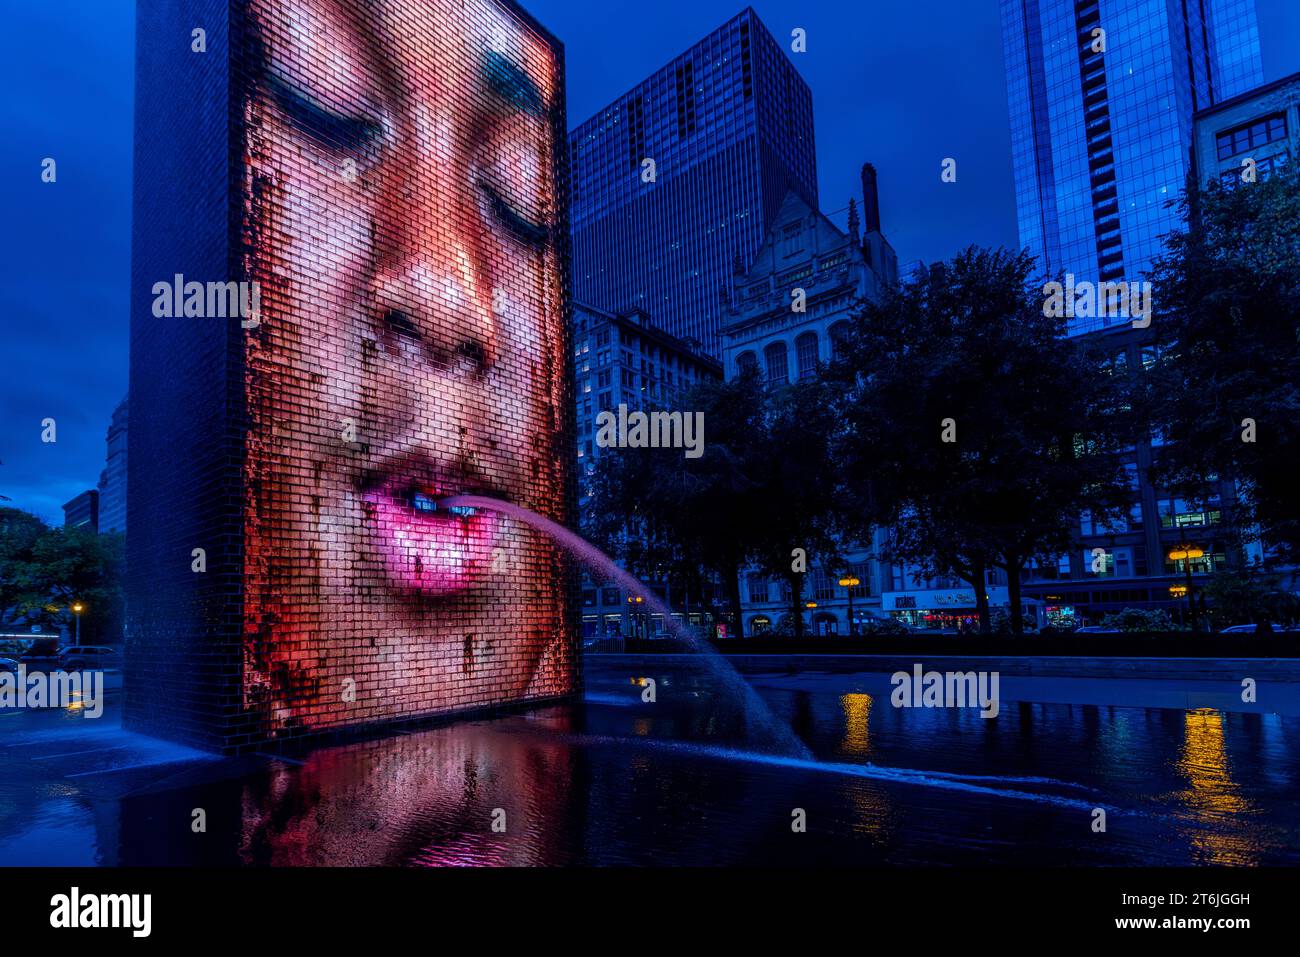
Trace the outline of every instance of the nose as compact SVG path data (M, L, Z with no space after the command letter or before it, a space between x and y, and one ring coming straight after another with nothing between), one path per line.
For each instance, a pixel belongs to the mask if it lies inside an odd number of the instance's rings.
M414 124L379 172L374 225L375 267L372 283L378 321L420 341L431 363L440 367L468 363L476 373L483 373L496 362L497 334L492 307L491 275L480 197L475 193L466 149L456 134L454 117L427 118Z

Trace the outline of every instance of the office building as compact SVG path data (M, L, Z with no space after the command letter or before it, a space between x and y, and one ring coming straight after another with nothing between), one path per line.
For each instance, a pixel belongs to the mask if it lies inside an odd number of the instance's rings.
M107 453L105 467L101 474L98 484L100 515L99 529L101 533L126 533L127 453L128 417L128 401L124 399L115 409L106 436Z
M722 333L724 364L728 380L755 370L772 389L815 376L834 357L837 342L862 302L879 299L898 279L897 257L881 231L876 170L866 163L862 168L862 210L850 199L847 234L795 191L788 192L751 265L732 274L727 303L727 322ZM890 569L876 560L880 535L871 546L846 548L844 568L831 569L814 562L809 569L804 599L817 605L804 613L809 634L850 635L850 591L854 620L860 624L881 612L881 599ZM751 569L744 576L742 593L743 625L747 635L760 635L777 628L790 611L790 584ZM840 579L857 578L858 585L839 585ZM796 297L802 302L802 311L795 308Z
M610 313L579 302L573 305L575 379L581 512L589 506L584 487L601 454L610 454L596 443L596 417L603 411L616 411L621 404L631 411L682 410L682 394L701 381L722 379L722 366L701 351L699 342L679 339L660 330L644 312ZM638 610L627 603L628 594L613 582L599 582L587 577L581 587L583 637L664 632L666 625L655 615L641 621ZM675 594L666 582L647 582L649 588L670 604L682 623L699 627L708 623L704 594Z
M1188 0L1177 4L1140 0L1000 0L1020 243L1037 256L1046 275L1068 274L1092 282L1139 281L1160 250L1161 237L1178 225L1178 210L1170 206L1189 178L1194 114L1259 85L1263 76L1253 0ZM1128 325L1130 317L1115 314L1075 317L1071 332L1089 332L1111 324Z
M1263 76L1254 0L1193 0L1171 4L1124 0L1000 0L1020 242L1036 255L1045 278L1067 275L1086 282L1141 282L1162 249L1162 236L1182 225L1175 199L1198 175L1194 169L1195 117L1258 86ZM1134 496L1129 515L1106 525L1080 515L1071 552L1027 568L1024 598L1040 605L1039 620L1065 626L1097 623L1107 614L1131 607L1167 610L1176 621L1184 614L1185 559L1171 559L1179 545L1193 541L1204 554L1190 563L1197 577L1225 567L1229 560L1228 534L1221 521L1232 505L1232 482L1220 481L1211 500L1198 507L1150 484L1147 474L1165 439L1156 433L1138 438L1125 456ZM1124 309L1071 317L1069 333L1097 337L1112 375L1139 376L1158 359L1154 328L1135 327Z
M720 329L726 320L724 296L737 262L747 269L789 191L816 209L817 195L811 92L794 67L792 56L768 31L749 7L570 132L574 298L606 312L644 311L663 330L679 339L698 339L708 354L721 358Z
M684 392L703 379L722 379L722 366L702 351L698 341L682 340L663 331L645 313L635 310L620 314L606 312L576 301L573 308L579 472L583 477L590 475L602 450L595 444L596 418L600 412L615 410L622 404L630 411L681 408L677 403Z
M64 528L85 528L93 532L99 532L99 495L98 490L85 490L63 505L65 519Z

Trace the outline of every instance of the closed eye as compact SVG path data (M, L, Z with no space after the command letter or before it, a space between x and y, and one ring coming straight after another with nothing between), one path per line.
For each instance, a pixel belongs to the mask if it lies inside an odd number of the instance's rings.
M294 125L327 149L351 152L363 150L371 146L382 136L384 126L378 121L367 118L342 115L317 102L314 98L277 75L269 74L268 82L275 100Z
M495 216L517 240L537 248L544 248L551 239L552 231L548 225L536 223L528 219L514 208L492 185L481 180L478 185L487 198Z

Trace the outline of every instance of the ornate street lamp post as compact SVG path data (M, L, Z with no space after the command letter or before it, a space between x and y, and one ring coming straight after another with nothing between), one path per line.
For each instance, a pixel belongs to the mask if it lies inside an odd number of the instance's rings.
M637 614L637 609L644 601L643 596L635 596L629 595L627 602L632 606L629 611L633 633L633 637L638 637L638 633L641 628L642 621ZM648 635L643 635L639 637L648 637Z
M1193 631L1197 631L1199 623L1195 614L1191 565L1191 559L1204 557L1204 550L1188 543L1184 543L1177 546L1169 552L1169 560L1174 561L1183 560L1186 580L1187 614Z
M848 611L850 636L856 636L856 623L853 611L853 588L857 587L860 583L860 579L854 576L847 576L839 579L838 584L847 589L848 603Z

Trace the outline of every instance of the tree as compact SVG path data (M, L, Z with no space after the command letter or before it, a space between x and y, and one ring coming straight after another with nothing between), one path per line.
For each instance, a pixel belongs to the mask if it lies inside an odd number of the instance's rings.
M745 376L728 383L704 382L683 395L682 410L704 413L704 455L690 460L674 449L604 449L589 485L589 499L583 533L642 577L678 576L702 586L704 569L715 573L727 588L727 605L735 628L742 622L739 576L755 546L752 537L762 496L758 490L763 434L763 389L756 376Z
M825 384L815 379L768 390L754 372L725 383L703 382L681 398L683 409L704 413L705 432L704 455L693 460L665 449L604 449L592 480L584 534L642 575L656 577L677 576L702 580L701 569L709 570L726 585L730 617L738 635L743 631L739 579L742 570L753 563L766 573L783 577L790 587L792 627L796 636L803 636L803 571L795 569L794 549L801 549L810 564L815 556L828 563L836 562L834 505L838 479L829 452L835 413Z
M762 450L756 469L754 490L760 498L759 510L750 516L752 550L750 557L762 571L785 578L790 596L789 613L795 638L804 637L804 580L814 558L826 569L840 565L838 525L838 471L831 452L834 433L838 427L830 384L817 376L769 391L763 399Z
M1257 536L1284 561L1300 558L1300 323L1300 165L1291 164L1264 180L1227 187L1217 183L1202 192L1191 187L1180 202L1185 226L1166 240L1167 253L1154 264L1152 277L1156 315L1153 327L1160 359L1148 375L1143 396L1146 412L1168 440L1152 476L1160 485L1192 501L1203 501L1215 477L1235 479L1239 495L1234 521L1243 538Z
M1300 598L1280 588L1276 577L1262 573L1256 568L1250 568L1225 570L1214 575L1206 587L1206 595L1213 604L1211 611L1217 627L1221 628L1239 624L1255 623L1266 628L1276 624L1289 624L1300 618Z
M56 627L61 624L73 624L72 604L82 604L82 642L118 641L121 634L123 606L122 577L123 535L100 535L87 528L48 527L38 518L14 509L0 509L0 597L5 615L16 623Z
M0 619L19 623L27 618L26 606L31 603L27 579L29 575L28 569L32 561L32 551L38 540L49 531L49 526L37 516L11 507L0 507Z
M1120 611L1106 615L1101 622L1103 627L1129 633L1166 632L1174 630L1174 625L1167 612L1162 609L1147 609L1125 608Z
M1066 337L1065 319L1045 315L1043 290L1028 281L1034 262L1028 255L972 247L862 310L853 323L832 373L842 386L836 455L859 535L875 524L890 527L889 558L919 565L924 572L954 574L973 585L982 631L990 628L985 572L994 565L1006 569L1013 631L1021 633L1021 571L1031 558L1066 552L1081 510L1111 518L1128 509L1132 493L1115 452L1126 423L1119 387L1081 343Z

